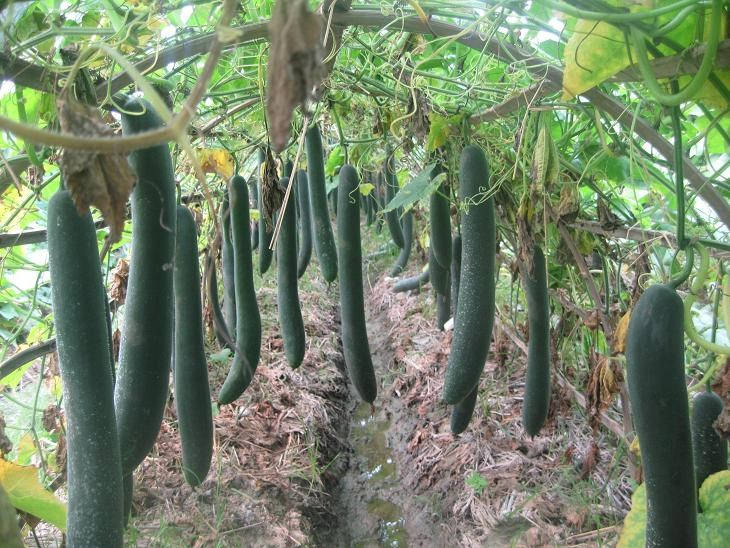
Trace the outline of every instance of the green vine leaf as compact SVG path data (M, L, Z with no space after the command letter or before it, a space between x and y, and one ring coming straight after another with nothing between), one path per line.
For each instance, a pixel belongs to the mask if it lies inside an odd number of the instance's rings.
M458 133L460 127L464 116L460 114L449 116L443 116L433 111L429 112L429 119L430 125L427 139L426 148L428 152L432 152L445 145L450 138Z
M405 208L418 201L430 195L441 183L445 178L447 174L442 173L431 179L431 173L436 164L429 164L422 169L413 179L400 189L390 202L385 206L384 211L387 212L400 208Z
M364 196L369 196L372 191L375 187L372 183L361 183L359 186L360 193Z
M325 175L329 177L334 177L335 175L344 164L344 152L341 146L337 144L332 150L328 156L325 167Z

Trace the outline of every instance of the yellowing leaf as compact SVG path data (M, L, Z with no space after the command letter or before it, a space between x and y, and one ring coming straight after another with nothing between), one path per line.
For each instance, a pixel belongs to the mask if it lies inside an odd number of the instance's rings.
M625 68L630 64L623 33L616 27L607 23L584 20L578 20L573 33L570 37L564 51L565 69L563 79L563 99L569 99L601 83Z
M0 483L7 493L11 503L15 508L26 512L57 527L62 531L66 531L66 505L51 492L43 488L38 479L38 470L34 467L20 466L0 458Z
M631 314L631 309L629 309L620 319L616 327L616 330L614 335L613 348L614 352L618 352L623 353L625 350L625 344L628 327Z
M463 120L462 114L445 117L433 111L429 112L429 130L426 147L427 151L432 152L436 150L447 142L449 138L456 134Z
M730 105L724 97L710 81L708 80L693 98L693 100L703 102L708 105L721 109L727 109ZM730 70L715 70L714 74L726 87L730 87ZM687 85L690 80L690 76L682 76L679 80L680 89Z
M16 445L16 453L17 457L16 459L19 464L30 464L33 456L36 452L36 448L33 437L27 431L20 439Z
M223 149L204 148L197 150L198 159L201 164L202 169L204 173L215 173L227 180L233 176L234 172L234 160L232 156L227 150Z
M644 483L635 490L632 496L632 503L630 512L626 516L624 522L624 526L621 532L616 548L637 548L645 546L646 512L646 493Z
M724 470L708 477L703 483L699 491L699 500L702 511L697 516L698 547L703 548L723 548L727 546L727 540L730 536L730 514L727 510L730 503L730 471ZM647 498L644 484L638 486L632 497L632 506L624 521L624 526L616 548L644 548L646 541L646 528Z
M359 187L360 193L364 196L368 196L374 188L375 188L373 184L369 183L363 183L359 185Z

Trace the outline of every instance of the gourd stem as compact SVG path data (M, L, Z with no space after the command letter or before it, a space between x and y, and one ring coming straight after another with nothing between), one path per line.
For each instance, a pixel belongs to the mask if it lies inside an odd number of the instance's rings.
M720 36L720 29L722 18L722 0L713 0L712 7L711 22L705 51L699 69L687 86L677 93L665 93L653 72L648 56L645 41L646 37L644 33L633 25L630 30L631 42L635 50L638 66L646 85L656 100L664 106L677 106L686 101L690 100L704 85L713 67L717 54ZM649 12L639 12L644 14Z

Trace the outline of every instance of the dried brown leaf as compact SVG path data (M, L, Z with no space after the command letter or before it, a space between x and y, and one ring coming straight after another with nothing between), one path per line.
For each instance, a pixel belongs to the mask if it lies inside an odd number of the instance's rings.
M262 168L261 179L261 192L260 201L263 205L261 212L263 215L267 232L273 232L274 228L273 218L276 212L281 206L283 201L284 193L279 186L279 179L277 171L276 162L272 154L271 148L267 148L265 161Z
M600 422L600 414L609 407L613 400L615 394L619 392L621 384L623 381L623 373L617 361L613 360L606 356L598 356L592 352L590 361L595 364L592 370L587 389L587 409L589 417L589 423L594 430Z
M725 405L722 411L715 421L714 420L713 426L719 436L723 439L730 439L730 405Z
M43 412L42 422L44 429L48 432L52 432L59 431L61 426L61 416L60 407L55 404L49 404Z
M581 477L584 479L590 476L590 475L595 468L598 462L599 458L599 448L597 443L593 441L583 461L581 472Z
M613 347L614 352L619 353L623 353L625 350L625 345L629 322L631 314L631 309L628 309L624 315L620 319L617 324L616 329L614 334Z
M576 219L580 211L580 195L578 189L578 185L571 181L566 181L561 187L560 200L556 209L556 212L559 219L569 223Z
M323 17L308 10L306 0L278 0L274 7L269 28L271 43L267 72L267 114L272 145L275 152L281 152L285 147L289 138L291 121L294 109L298 106L305 107L314 90L326 75L326 69L323 64L322 32L323 24Z
M136 176L127 161L126 155L112 153L104 154L93 151L81 151L64 149L61 154L60 163L66 185L80 214L86 213L90 205L96 206L102 213L110 228L110 239L114 243L120 239L126 214L126 203L137 181ZM101 118L97 109L68 99L58 99L60 125L64 131L75 135L87 137L110 137L115 133Z
M126 298L127 286L129 274L129 263L127 259L120 259L116 265L112 272L112 278L109 291L110 298L118 304L116 305L123 305Z
M600 318L598 313L596 310L592 310L582 318L585 326L589 329L593 330L597 329L600 325Z

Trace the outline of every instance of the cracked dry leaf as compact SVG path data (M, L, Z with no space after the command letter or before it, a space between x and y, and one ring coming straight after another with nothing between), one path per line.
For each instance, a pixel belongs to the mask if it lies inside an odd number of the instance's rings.
M304 107L316 87L326 75L326 68L323 64L323 48L321 43L323 23L323 17L308 10L306 0L277 0L268 29L271 42L267 71L267 113L272 145L275 152L281 152L287 144L293 112L298 105Z
M99 209L110 228L110 239L114 243L120 239L125 217L127 201L138 179L127 161L127 155L112 153L106 154L93 151L82 151L63 149L60 158L60 165L66 185L80 214L85 214L92 204ZM115 133L101 118L97 109L68 99L58 99L59 118L62 130L75 135L87 137L110 137Z

